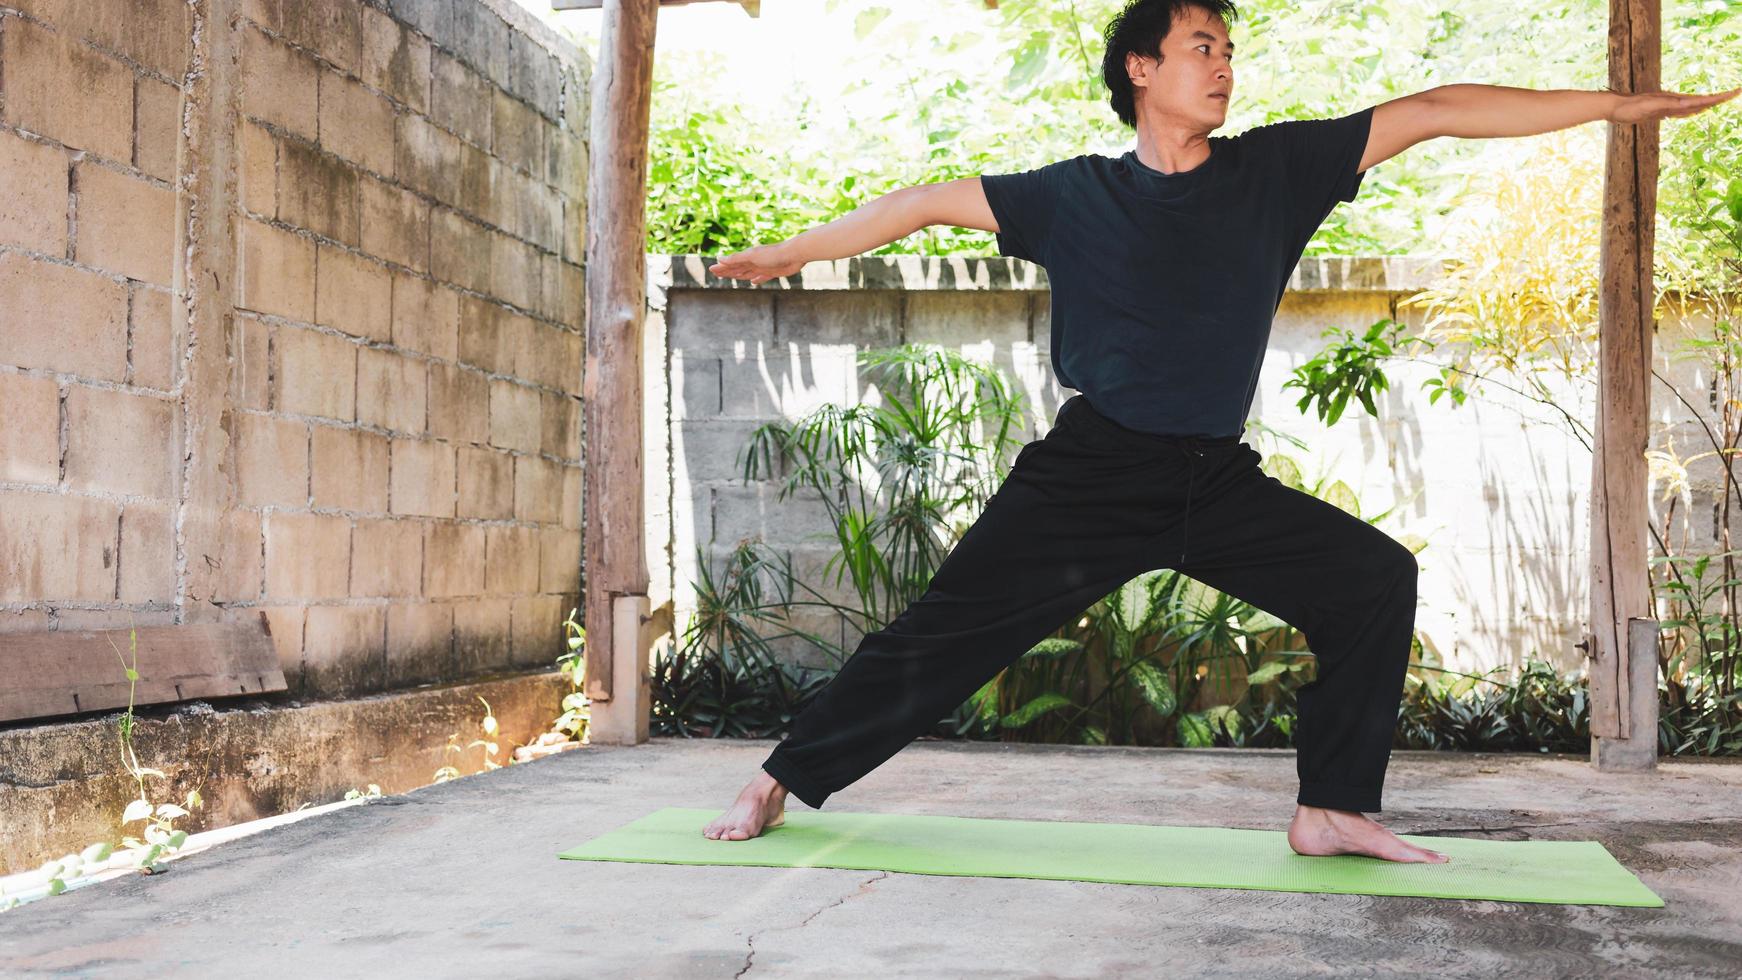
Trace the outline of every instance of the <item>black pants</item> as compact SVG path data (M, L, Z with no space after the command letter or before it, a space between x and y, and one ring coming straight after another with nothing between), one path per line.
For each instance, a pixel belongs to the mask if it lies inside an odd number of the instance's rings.
M813 808L869 772L942 719L1031 646L1143 571L1166 567L1275 615L1302 631L1317 662L1317 678L1299 689L1295 740L1300 804L1377 813L1413 635L1418 563L1408 549L1363 520L1263 473L1260 454L1234 436L1162 436L1130 430L1101 415L1079 393L1062 404L1050 433L1026 445L976 521L938 567L925 593L883 628L868 634L762 765L791 794Z

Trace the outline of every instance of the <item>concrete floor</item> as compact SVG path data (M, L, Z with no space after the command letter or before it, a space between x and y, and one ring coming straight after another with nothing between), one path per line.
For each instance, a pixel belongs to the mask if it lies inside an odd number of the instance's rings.
M774 744L764 741L658 739L637 748L595 746L311 817L187 857L160 876L128 876L0 913L0 975L180 976L665 977L813 976L818 977L1391 976L1742 977L1742 762L1666 761L1647 775L1595 774L1583 757L1394 752L1380 822L1401 833L1599 841L1668 903L1662 910L919 875L865 871L558 861L556 853L664 806L725 806ZM920 741L828 802L828 810L886 810L985 817L1215 825L1282 830L1293 810L1294 758L1290 750L1199 750L985 745Z

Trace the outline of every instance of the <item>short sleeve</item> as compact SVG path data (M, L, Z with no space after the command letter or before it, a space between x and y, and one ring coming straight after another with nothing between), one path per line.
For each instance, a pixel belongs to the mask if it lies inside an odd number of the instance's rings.
M1283 180L1290 189L1290 197L1298 206L1296 213L1300 220L1315 228L1338 203L1354 200L1366 172L1357 169L1364 154L1370 131L1373 106L1350 114L1334 118L1283 121L1264 128L1271 131L1278 147Z
M1014 257L1045 265L1052 218L1059 200L1068 161L1060 161L1038 168L1024 171L981 176L982 188L999 228L996 239L1000 255Z

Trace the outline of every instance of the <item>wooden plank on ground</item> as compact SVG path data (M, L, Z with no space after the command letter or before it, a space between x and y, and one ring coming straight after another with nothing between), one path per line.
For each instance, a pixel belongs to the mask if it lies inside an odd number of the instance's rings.
M131 648L130 630L72 631L0 634L0 722L126 707L130 699L126 665L137 662L138 680L132 687L132 704L139 705L250 695L286 690L286 683L263 615L239 622L137 628L137 649Z

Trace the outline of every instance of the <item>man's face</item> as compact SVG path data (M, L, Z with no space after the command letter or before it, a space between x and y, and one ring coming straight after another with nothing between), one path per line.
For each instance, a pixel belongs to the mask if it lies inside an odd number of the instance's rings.
M1224 124L1233 89L1233 45L1220 18L1200 7L1183 8L1160 45L1163 58L1159 61L1134 54L1127 54L1127 72L1133 83L1139 116L1158 113L1173 120L1212 129Z

